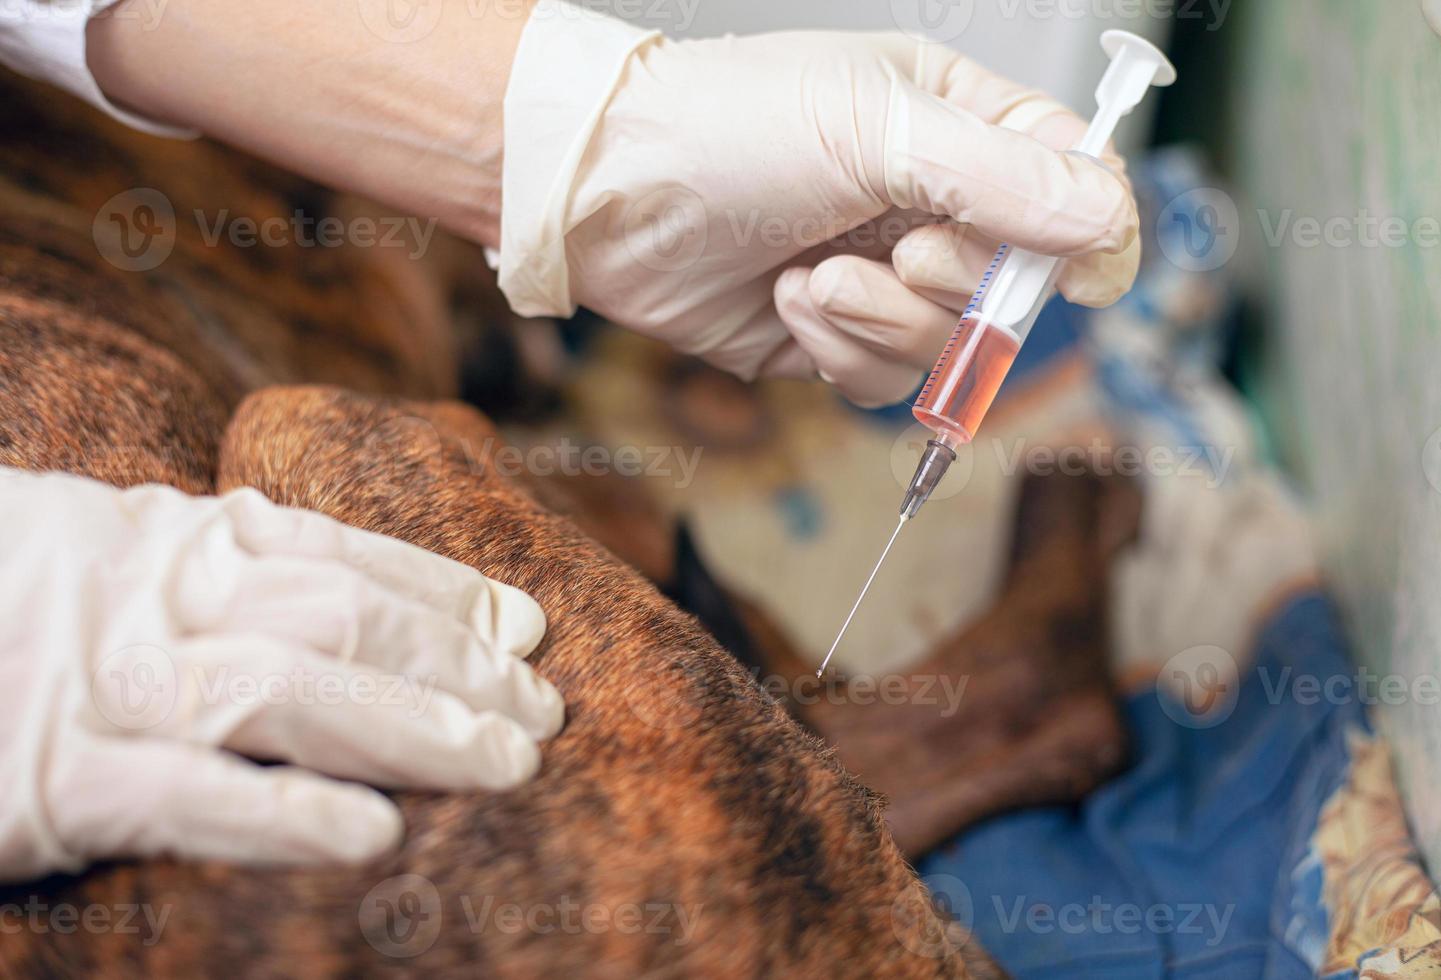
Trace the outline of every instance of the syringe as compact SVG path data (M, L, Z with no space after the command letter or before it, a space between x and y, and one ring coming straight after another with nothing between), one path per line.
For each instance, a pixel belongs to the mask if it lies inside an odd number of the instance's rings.
M913 407L913 416L933 432L900 507L900 521L816 675L823 673L902 528L929 499L957 457L957 449L971 442L1039 315L1053 293L1064 261L1003 244L998 250ZM1178 78L1175 68L1158 48L1131 32L1112 30L1102 35L1101 44L1111 62L1096 92L1098 107L1085 135L1072 151L1098 158L1120 121L1140 103L1151 86L1167 87Z

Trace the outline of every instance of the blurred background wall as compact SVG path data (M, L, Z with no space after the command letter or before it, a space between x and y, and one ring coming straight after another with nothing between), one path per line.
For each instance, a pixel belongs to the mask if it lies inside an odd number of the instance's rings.
M1227 171L1242 189L1240 260L1251 273L1262 343L1247 370L1278 454L1317 508L1330 585L1341 595L1357 656L1370 670L1409 682L1441 674L1441 225L1441 43L1418 0L1363 2L1332 0L1237 0L1227 31L1231 60L1217 50L1217 64L1229 67ZM1434 874L1441 865L1441 705L1419 703L1420 696L1375 709L1394 745L1411 821Z

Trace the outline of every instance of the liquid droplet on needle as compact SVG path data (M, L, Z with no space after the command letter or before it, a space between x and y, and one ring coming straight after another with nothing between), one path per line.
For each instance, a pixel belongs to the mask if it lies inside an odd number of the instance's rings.
M816 674L819 679L832 658L893 546L908 519L903 515L850 611L841 629Z

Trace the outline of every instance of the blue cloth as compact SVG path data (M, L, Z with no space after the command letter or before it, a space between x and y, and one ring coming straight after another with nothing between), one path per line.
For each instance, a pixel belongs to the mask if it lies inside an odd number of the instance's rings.
M1211 728L1184 724L1190 717L1153 688L1130 697L1125 714L1133 740L1134 766L1077 806L1034 810L996 818L928 857L918 868L941 900L970 925L986 949L1018 978L1136 978L1277 979L1315 977L1328 934L1320 871L1309 847L1323 805L1345 781L1348 763L1347 732L1370 730L1336 615L1323 596L1312 594L1293 600L1264 626L1254 664L1233 695L1234 710ZM1295 683L1309 675L1350 681L1351 697L1315 697Z

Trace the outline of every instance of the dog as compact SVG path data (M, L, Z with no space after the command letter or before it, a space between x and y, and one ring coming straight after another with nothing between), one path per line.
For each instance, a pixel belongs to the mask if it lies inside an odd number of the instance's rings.
M471 249L438 238L424 258L377 248L246 248L207 237L222 222L216 202L256 220L305 214L372 219L377 210L208 143L166 144L125 131L77 105L7 79L0 121L0 465L78 473L124 487L158 481L197 495L253 486L280 504L303 507L428 548L530 592L545 608L550 628L533 663L564 694L569 716L536 781L508 793L396 794L408 828L400 851L360 868L263 869L158 860L113 863L0 892L0 904L148 910L132 930L21 930L0 940L0 975L215 973L331 975L425 973L495 975L992 977L1000 972L970 935L939 908L907 863L874 786L886 782L875 754L853 742L839 754L817 732L847 745L846 723L823 713L795 716L757 684L753 672L623 558L579 527L606 527L592 497L521 484L496 474L497 429L480 411L456 401L467 336L508 318ZM1080 792L1120 760L1117 728L1081 721L1093 747L1079 779L1050 779L1041 794L1010 783L978 808L976 791L927 795L898 829L912 854L979 815L1024 801ZM759 614L735 607L763 662L792 663ZM1055 735L1038 717L1063 702L1055 680L1020 728ZM1086 657L1095 659L1094 588L1080 604ZM937 670L965 669L966 650L993 651L959 636ZM1074 541L1090 571L1105 553L1083 534ZM153 268L131 269L159 240L167 255ZM1025 702L1031 677L1003 679L1016 703ZM673 555L647 561L663 575L688 567ZM537 502L570 499L576 522ZM976 776L980 762L941 777ZM1036 760L1035 745L1006 760ZM1094 713L1096 684L1081 698ZM1092 517L1104 495L1085 497Z

